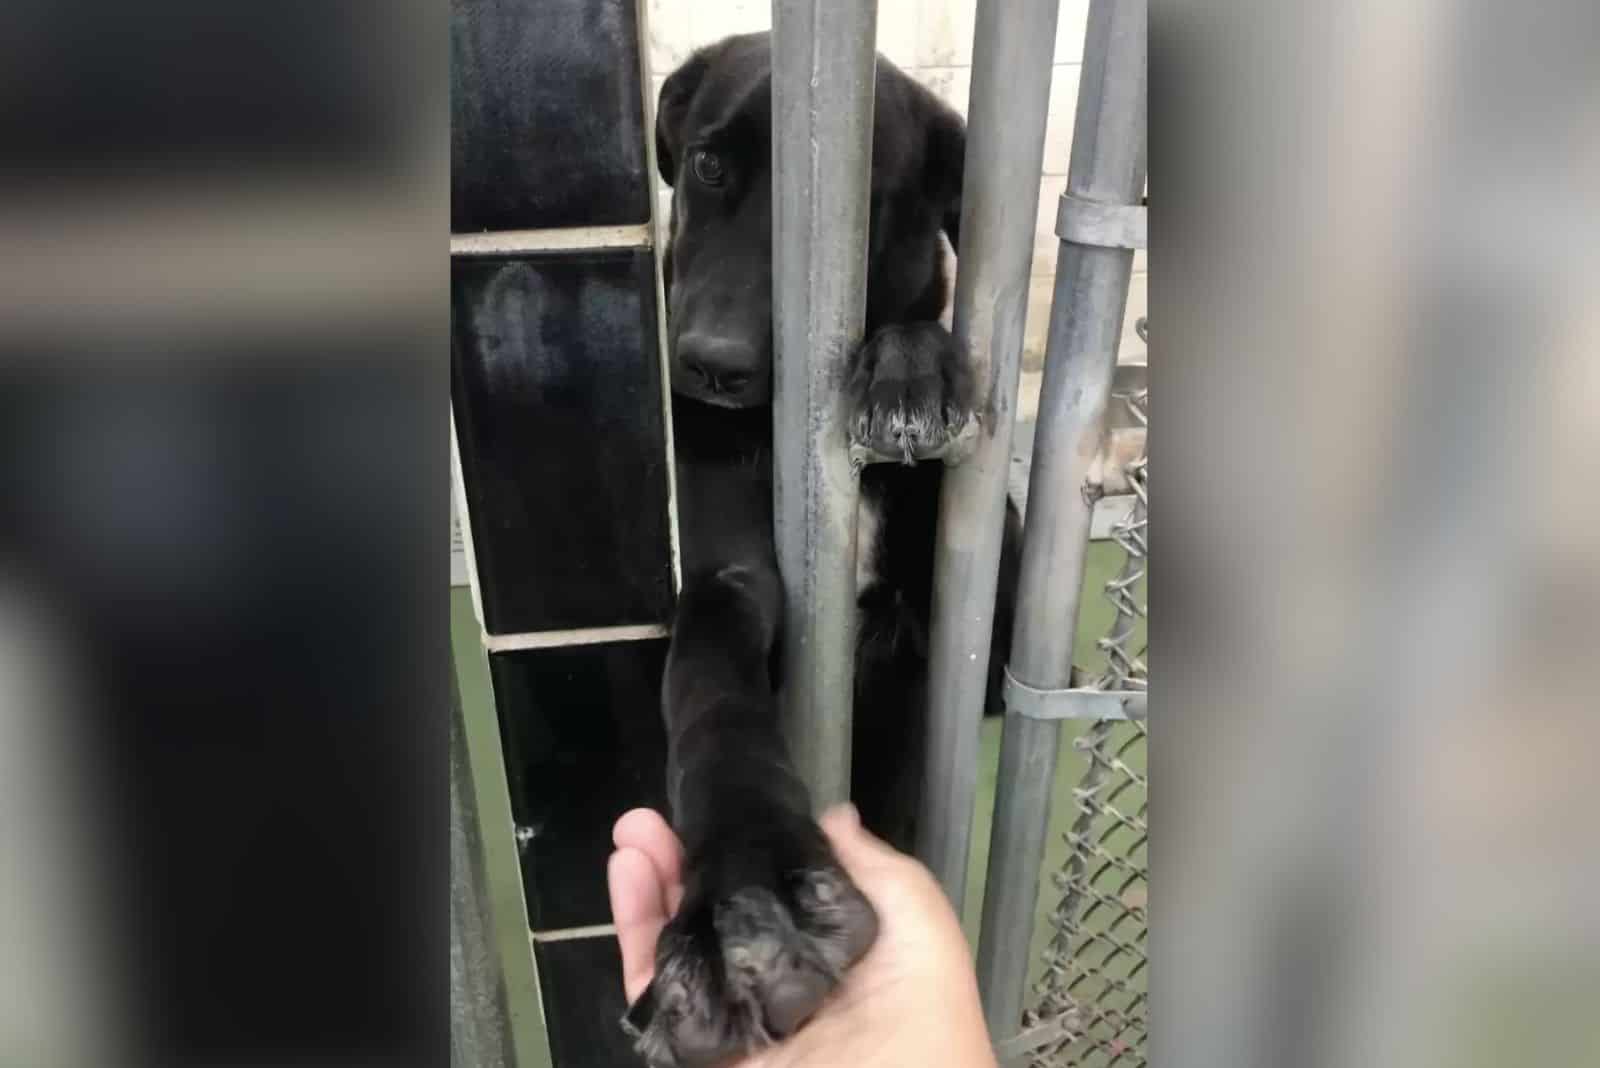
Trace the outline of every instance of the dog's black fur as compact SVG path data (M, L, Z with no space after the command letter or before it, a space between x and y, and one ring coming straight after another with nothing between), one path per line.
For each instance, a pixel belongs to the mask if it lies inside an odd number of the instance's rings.
M666 268L683 580L662 698L669 736L669 798L686 853L686 898L658 945L656 979L626 1021L653 1065L706 1065L787 1033L805 1019L874 937L876 917L831 856L784 749L773 702L776 641L783 601L772 531L772 212L770 54L766 33L728 39L696 53L662 85L656 121L657 165L674 194ZM935 452L978 415L969 355L937 321L949 297L939 231L957 246L966 134L960 117L880 55L875 99L865 335L845 383L856 441L906 458L907 465L875 465L863 470L858 575L859 610L852 791L867 826L903 848L910 848L920 785L933 553L942 464L909 462ZM990 673L992 694L1007 653L1020 530L1015 510L1008 510Z

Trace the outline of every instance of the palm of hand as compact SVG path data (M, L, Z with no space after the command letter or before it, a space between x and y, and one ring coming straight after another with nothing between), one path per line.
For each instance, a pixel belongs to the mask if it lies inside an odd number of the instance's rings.
M937 883L921 865L864 832L853 809L846 807L826 813L821 822L842 864L879 913L878 941L850 971L819 1012L788 1040L729 1063L728 1068L786 1068L923 1064L992 1065L965 938ZM683 858L677 838L660 814L639 808L624 815L614 828L615 851L608 864L608 883L623 965L625 992L630 1003L637 999L653 975L657 937L683 899Z

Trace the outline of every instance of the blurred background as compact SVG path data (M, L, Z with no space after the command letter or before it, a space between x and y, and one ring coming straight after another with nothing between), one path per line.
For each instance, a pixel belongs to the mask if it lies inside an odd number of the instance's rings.
M445 402L448 194L445 11L416 4L283 3L259 8L167 0L138 5L22 2L0 12L0 504L0 1062L8 1065L441 1063L448 1056L446 770L449 646L444 538L449 442Z
M1588 4L1366 3L1296 7L1238 2L1183 9L1157 2L1151 12L1152 254L1164 279L1152 299L1168 348L1155 401L1159 599L1151 639L1163 657L1152 756L1153 1062L1165 1064L1593 1064L1597 1025L1575 1007L1600 993L1600 925L1591 906L1600 883L1597 777L1587 757L1600 739L1600 496L1595 491L1600 338L1594 313L1600 153L1600 11Z

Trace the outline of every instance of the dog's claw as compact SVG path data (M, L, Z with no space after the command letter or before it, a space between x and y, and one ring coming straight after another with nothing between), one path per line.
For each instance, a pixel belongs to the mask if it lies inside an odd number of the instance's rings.
M936 458L954 464L970 455L976 435L972 380L966 352L937 322L887 326L877 331L858 351L848 389L856 415L851 421L850 456L857 468L869 463L911 464Z
M946 434L943 441L926 448L917 449L907 440L898 451L889 451L853 435L849 447L849 458L856 472L870 464L888 463L909 465L918 462L938 460L949 466L957 466L974 454L980 433L980 421L974 416L963 420L958 429Z
M830 866L774 877L772 886L745 885L729 893L708 893L685 902L658 941L655 977L621 1022L651 1068L703 1068L759 1049L791 1034L811 1016L840 980L845 970L863 955L877 935L876 912L841 869Z

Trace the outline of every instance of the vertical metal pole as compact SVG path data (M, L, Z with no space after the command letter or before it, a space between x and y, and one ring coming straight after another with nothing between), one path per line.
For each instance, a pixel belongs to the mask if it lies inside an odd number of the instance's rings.
M1036 218L1058 8L1058 0L984 0L977 13L953 332L971 353L988 393L976 452L945 473L938 519L930 644L929 722L916 852L938 878L958 913L963 905L977 775L978 739L985 693Z
M1067 689L1093 502L1083 492L1104 428L1132 265L1132 242L1117 236L1118 207L1139 202L1146 170L1145 131L1147 67L1146 0L1093 0L1090 10L1068 185L1058 226L1060 246L1032 471L1010 670L1017 681L1036 689ZM1005 719L978 965L987 1022L997 1040L1014 1032L1020 1021L1059 736L1059 721L1020 715L1009 708Z
M452 675L452 704L449 727L451 884L450 911L451 1064L460 1068L514 1068L517 1062L511 1031L507 986L496 947L481 829L471 773L459 690Z
M863 332L875 70L876 0L774 0L772 39L774 303L776 358L774 417L776 546L786 592L782 709L785 731L796 766L818 807L848 799L856 622L854 575L858 478L850 463L842 384L849 355Z

